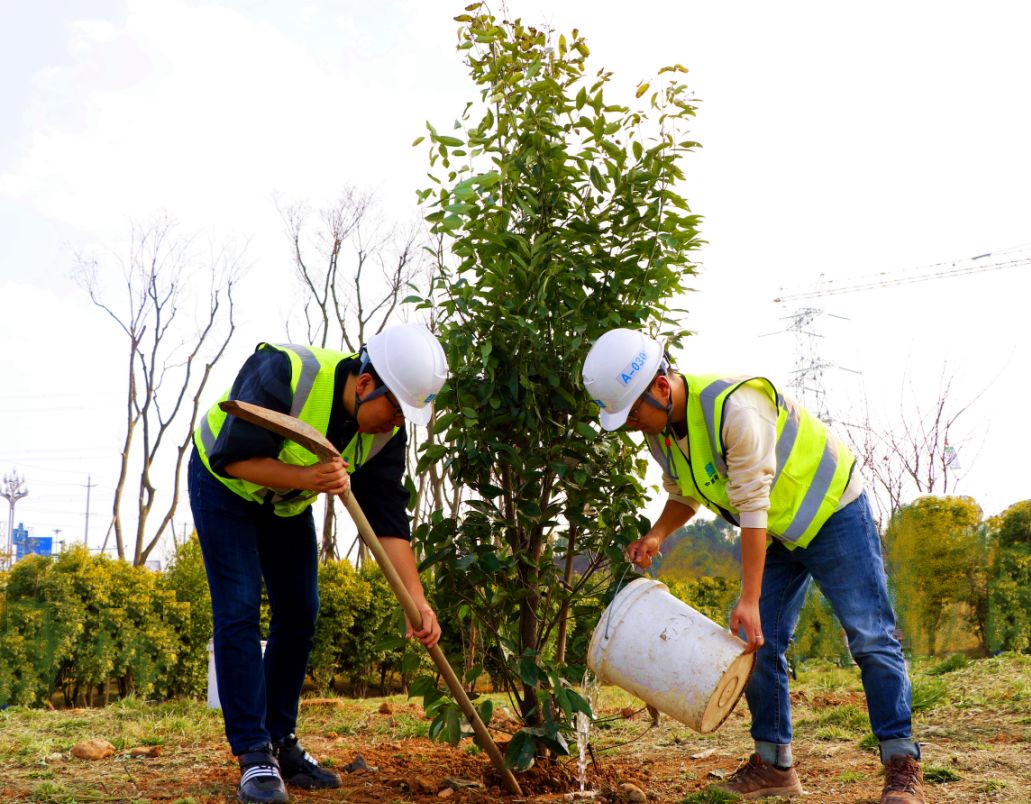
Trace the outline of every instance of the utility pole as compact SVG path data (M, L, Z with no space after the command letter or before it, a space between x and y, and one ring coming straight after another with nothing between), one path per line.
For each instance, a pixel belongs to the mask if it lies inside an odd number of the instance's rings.
M6 553L2 559L7 569L13 565L14 555L13 533L14 513L16 502L29 494L24 484L24 478L18 477L15 469L3 478L3 489L0 493L9 503L9 514Z
M87 491L86 500L85 522L84 537L83 544L88 548L88 536L90 512L90 489L98 484L92 484L90 474L87 477L87 483L85 486Z

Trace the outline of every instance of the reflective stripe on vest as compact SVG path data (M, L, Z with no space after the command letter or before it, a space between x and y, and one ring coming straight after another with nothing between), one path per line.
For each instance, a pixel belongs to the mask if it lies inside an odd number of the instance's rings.
M727 477L726 450L722 437L723 409L729 395L746 384L764 392L776 406L778 413L776 429L776 473L771 487L768 532L785 542L788 547L806 546L834 511L849 480L855 461L851 453L830 434L822 423L794 402L778 393L772 383L764 378L744 378L730 379L684 375L687 391L686 414L690 460L673 440L662 436L646 436L650 451L669 476L676 481L685 495L696 499L735 525L739 524L739 517L726 492Z
M358 356L318 348L291 344L280 345L263 343L256 348L270 348L282 352L290 359L292 395L290 413L325 435L334 402L336 368L341 360ZM249 501L273 504L276 516L291 516L301 513L317 499L319 493L297 490L268 488L237 478L227 478L212 472L213 476L235 493ZM399 430L395 428L383 434L356 434L341 452L349 473L356 471L379 452ZM213 448L227 416L216 403L204 416L194 434L194 442L204 465L211 471L208 455ZM307 466L318 462L317 456L292 441L284 440L277 460L294 465ZM226 400L230 394L228 390L218 402Z

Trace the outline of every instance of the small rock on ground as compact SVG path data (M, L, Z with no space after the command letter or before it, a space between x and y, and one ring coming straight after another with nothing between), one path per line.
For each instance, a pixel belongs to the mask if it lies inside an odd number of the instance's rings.
M78 742L71 750L71 754L77 758L94 761L109 757L115 755L115 749L113 745L105 740L94 738Z
M647 802L648 798L644 791L635 785L630 783L622 783L617 789L617 801L622 802L627 802L633 804L637 804L641 802Z

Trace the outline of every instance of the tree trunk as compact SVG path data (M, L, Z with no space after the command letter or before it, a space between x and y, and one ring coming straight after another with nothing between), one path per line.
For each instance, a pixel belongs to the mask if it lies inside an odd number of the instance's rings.
M564 592L567 596L562 605L559 617L559 625L557 637L556 658L556 664L560 665L565 662L568 623L571 600L569 593L571 586L576 540L576 525L570 525L568 535L563 581Z
M464 672L463 676L467 677L469 673L476 664L477 642L478 629L474 618L470 618L464 661ZM467 692L473 693L477 679L473 678L465 681L465 688Z
M334 532L335 517L334 506L334 499L332 495L323 495L325 502L325 506L322 533L321 549L320 553L322 562L326 563L337 558L336 543Z

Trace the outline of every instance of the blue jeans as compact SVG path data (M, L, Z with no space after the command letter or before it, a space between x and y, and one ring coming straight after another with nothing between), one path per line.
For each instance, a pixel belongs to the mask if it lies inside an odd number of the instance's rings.
M911 735L911 686L900 644L895 637L895 619L887 589L879 537L865 493L844 508L833 514L806 548L788 550L776 539L767 550L759 608L765 643L757 652L756 666L745 692L752 719L751 734L764 761L791 764L790 746L792 735L786 651L797 624L809 584L814 579L846 632L850 653L860 668L872 730L880 742L882 762L897 754L920 755Z
M194 450L189 463L188 480L190 502L207 573L213 609L215 668L227 739L236 756L295 732L299 699L313 643L319 603L317 580L318 558L316 535L310 507L304 514L286 518L273 515L272 507L246 501L227 488L208 471ZM261 653L259 619L263 579L268 593L271 617L264 659Z

